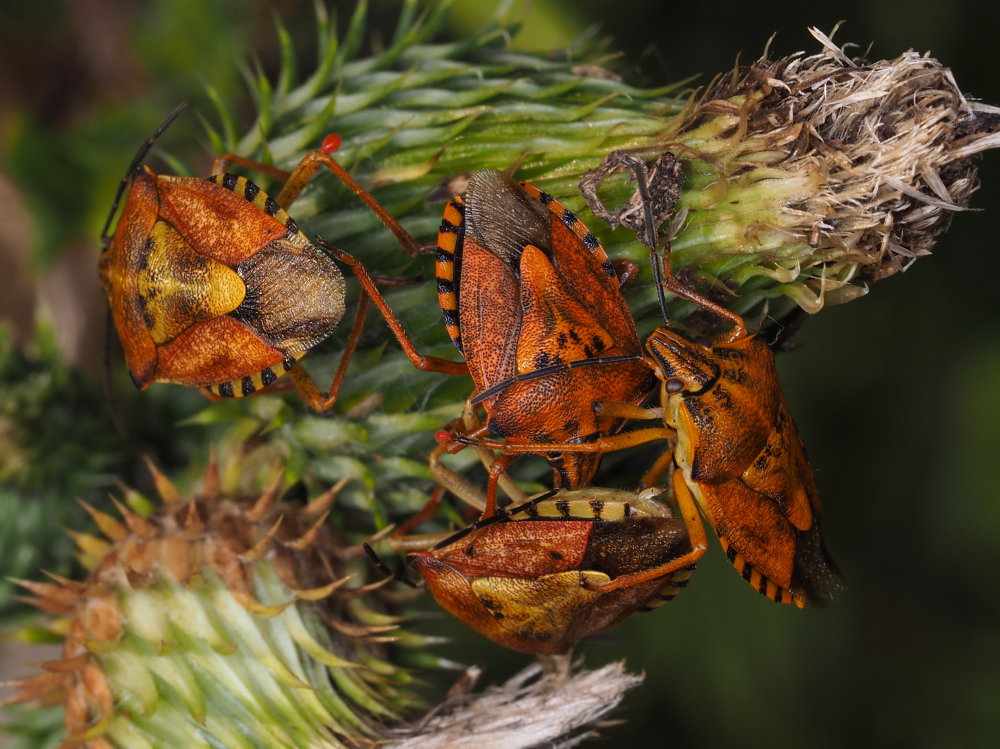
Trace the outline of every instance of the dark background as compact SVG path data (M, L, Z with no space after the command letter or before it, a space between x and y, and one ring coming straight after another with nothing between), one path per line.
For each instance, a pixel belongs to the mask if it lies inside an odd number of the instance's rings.
M827 309L804 325L798 350L778 359L785 390L812 459L825 508L826 535L849 585L841 600L827 610L792 611L757 596L731 571L718 547L710 548L690 589L673 604L620 625L605 640L581 647L589 666L620 657L648 677L615 715L627 722L604 732L609 746L642 740L669 746L957 747L995 745L1000 719L1000 598L992 573L1000 568L1000 510L997 467L1000 442L1000 341L995 291L999 269L995 237L1000 228L1000 167L995 153L982 161L982 187L931 255L847 306ZM103 211L91 193L119 178L92 146L102 113L141 112L131 143L138 142L171 101L200 94L205 80L226 93L239 89L235 60L254 49L266 68L276 57L271 11L279 13L296 38L311 41L312 2L145 3L41 1L5 4L0 32L0 137L3 144L0 204L0 315L14 320L24 341L40 305L52 315L67 357L85 367L96 367L100 335L78 321L102 304L91 289L78 289L73 279L90 276ZM619 68L631 81L652 86L700 74L702 84L740 59L755 59L773 33L772 56L819 49L806 26L829 30L845 19L835 41L854 41L874 59L892 58L908 48L929 52L949 66L966 94L1000 105L996 55L1000 5L976 1L789 4L586 2L537 2L521 47L556 49L593 25L624 53ZM527 660L471 635L462 637L448 657L488 664L488 678L498 679ZM479 1L458 7L449 34L478 26ZM389 37L398 3L374 2L372 20ZM333 4L345 18L354 2ZM443 622L449 633L462 635L459 625Z

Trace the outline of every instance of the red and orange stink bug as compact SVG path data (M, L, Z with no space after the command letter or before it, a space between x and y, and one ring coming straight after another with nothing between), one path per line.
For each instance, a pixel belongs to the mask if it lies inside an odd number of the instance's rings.
M474 438L489 433L505 438L505 444L588 442L616 432L623 420L603 415L596 405L604 401L640 404L652 390L655 380L642 360L642 349L631 314L620 292L615 270L597 239L574 214L549 195L526 183L517 183L498 170L483 170L473 174L464 198L457 196L447 205L438 238L437 278L439 297L449 335L466 360L477 391L474 402L483 404L488 419ZM556 485L575 490L588 484L596 471L601 455L573 453L541 447L531 451L544 454L554 469ZM491 470L486 515L495 508L497 479L515 456L510 453L498 457ZM585 361L590 365L576 370L572 365Z
M406 560L425 580L428 590L444 609L483 635L512 650L529 653L562 654L583 639L612 626L637 611L647 611L670 600L688 584L694 565L650 578L645 571L662 568L691 550L685 525L659 497L660 489L638 493L590 487L580 490L547 492L515 508L504 510L453 535L431 550L410 552Z
M360 332L370 295L388 317L392 317L371 279L360 264L344 252L323 244L355 269L365 288L355 326L329 393L324 395L296 361L334 331L344 314L344 277L328 255L307 238L286 210L321 166L328 168L374 210L411 254L419 251L412 239L327 153L340 143L333 135L320 151L309 153L291 173L231 155L219 156L208 179L159 175L140 163L155 141L185 108L184 104L169 115L137 153L121 183L104 228L99 274L134 383L141 389L156 381L199 387L208 397L239 397L251 395L288 372L294 387L315 411L327 410L336 399L337 389ZM230 162L257 168L287 180L275 199L244 177L220 172ZM438 362L418 355L393 317L390 322L410 360L425 369ZM113 236L108 232L126 187L129 193ZM439 362L442 371L465 372L462 364Z

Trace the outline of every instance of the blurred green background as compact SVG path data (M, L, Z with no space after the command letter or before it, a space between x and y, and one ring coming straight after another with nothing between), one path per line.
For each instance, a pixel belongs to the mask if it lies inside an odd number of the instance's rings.
M799 349L778 359L785 390L812 459L824 504L826 534L849 585L845 596L828 610L793 611L759 598L733 573L716 546L709 550L689 590L671 605L631 620L581 650L590 666L621 657L648 677L615 715L626 722L603 732L607 745L649 740L670 747L739 745L745 747L877 745L885 747L994 746L1000 725L1000 594L990 575L1000 567L1000 480L992 465L1000 448L1000 340L995 288L1000 271L995 238L1000 228L1000 168L996 154L987 154L981 165L982 187L935 249L905 273L877 285L869 297L824 312L804 324ZM98 387L104 312L94 272L100 226L127 157L172 104L186 97L204 107L206 82L237 102L243 97L237 62L252 51L267 69L278 58L272 16L278 14L302 46L307 71L314 8L309 0L130 3L118 0L5 2L0 37L0 316L11 322L16 340L27 345L39 314L55 331L42 350L79 368L62 372L73 405L42 404L29 428L52 434L50 465L76 468L94 456L94 442L108 426ZM834 40L855 42L874 59L890 58L909 48L929 52L951 67L967 95L1000 105L995 29L1000 28L1000 5L977 2L843 2L821 6L797 3L784 8L733 3L583 2L535 1L518 47L559 50L583 32L609 37L623 56L619 67L635 84L656 85L701 74L700 82L758 55L773 33L772 56L818 49L806 26L828 30L846 20ZM488 678L497 680L526 661L462 630L448 620L431 625L460 638L448 657L488 664ZM493 10L494 3L469 2L456 9L447 33L459 38ZM398 3L374 2L371 21L389 39ZM0 573L38 575L28 561L14 560L0 548ZM182 411L191 402L171 388L172 399L152 399L150 408ZM0 369L3 378L21 380L31 365L13 356ZM110 438L95 469L116 473L117 447ZM166 464L177 446L139 434ZM191 117L178 128L197 144L198 123ZM354 7L349 1L329 4L343 17ZM0 471L17 445L4 441ZM23 484L24 477L0 472L3 483ZM41 500L52 484L37 480Z

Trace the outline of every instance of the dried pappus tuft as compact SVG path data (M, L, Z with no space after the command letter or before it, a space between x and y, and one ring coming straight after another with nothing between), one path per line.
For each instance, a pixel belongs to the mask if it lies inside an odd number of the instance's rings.
M454 695L414 729L413 734L388 743L389 749L427 749L450 746L474 746L478 749L514 749L545 746L566 749L594 737L602 719L620 703L626 691L640 684L643 678L626 672L623 662L614 662L595 670L571 669L567 659L557 664L564 669L544 673L540 662L535 662L501 685L492 687L481 693L466 693Z
M969 101L960 91L949 70L933 58L910 51L894 59L867 64L852 59L826 35L811 28L824 51L811 56L796 54L773 61L763 58L716 80L702 98L681 115L670 119L661 150L673 153L684 168L686 182L677 208L687 216L672 242L674 268L689 268L723 283L740 298L733 306L745 312L765 299L771 300L770 314L777 317L793 308L779 301L783 296L813 314L826 303L842 303L867 292L867 284L906 269L919 256L926 255L955 212L965 209L978 182L971 156L1000 144L998 109Z

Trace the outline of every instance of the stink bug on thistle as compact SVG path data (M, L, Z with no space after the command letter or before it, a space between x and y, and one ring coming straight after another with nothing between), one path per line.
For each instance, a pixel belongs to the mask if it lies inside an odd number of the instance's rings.
M596 406L603 401L640 404L653 389L655 380L642 359L642 349L632 316L621 294L615 269L594 234L570 211L552 197L527 183L518 183L499 171L491 169L473 173L464 198L457 196L446 207L438 239L437 279L440 302L450 338L465 358L477 391L473 403L481 403L487 414L486 424L471 436L472 440L490 433L505 438L505 447L522 441L536 443L531 452L545 455L554 471L556 486L576 490L588 484L598 469L600 453L562 452L554 443L591 442L618 431L624 420L601 412ZM495 510L497 480L516 455L506 450L491 466L485 517ZM450 434L441 436L460 448ZM577 369L573 366L585 360L589 366Z
M716 530L728 558L749 584L771 600L800 606L830 602L843 586L821 531L818 493L809 462L778 381L773 352L761 336L749 333L742 317L692 291L670 273L668 246L665 270L661 272L642 161L634 158L626 163L635 171L645 218L645 242L650 248L659 295L666 290L733 323L732 330L700 344L667 325L657 328L646 342L646 364L660 381L660 407L642 408L630 403L601 402L598 407L605 418L664 419L665 427L642 429L599 438L588 444L559 444L558 450L605 453L658 439L667 439L673 447L645 474L641 486L654 485L673 462L672 484L681 514L688 525L695 560L706 548L694 540L705 536L694 505ZM512 452L535 452L550 444L463 438L467 443Z
M545 493L517 507L505 509L449 537L430 550L409 552L406 562L422 576L431 594L442 607L479 633L512 650L528 653L558 654L567 652L575 643L616 624L637 611L648 611L671 599L686 586L695 566L670 564L691 551L685 523L659 497L659 488L638 493L590 487L580 490L558 490ZM646 572L672 566L672 571L651 576Z
M345 252L323 242L322 247L353 268L364 288L354 326L329 393L324 395L297 361L310 349L332 334L345 312L343 275L327 254L309 240L286 211L321 167L328 168L376 212L410 254L421 249L393 218L328 155L339 146L339 137L329 136L321 150L308 153L291 173L229 154L216 158L209 179L158 175L141 162L155 141L187 106L182 105L173 111L139 150L121 182L103 231L99 274L134 383L142 390L153 382L168 382L197 387L210 398L242 397L253 394L287 372L294 387L314 411L330 409L363 325L369 297L379 306L411 361L419 368L464 374L463 364L419 356L361 264ZM256 169L287 180L275 199L244 177L221 172L228 162ZM113 236L108 233L126 187L129 193Z

